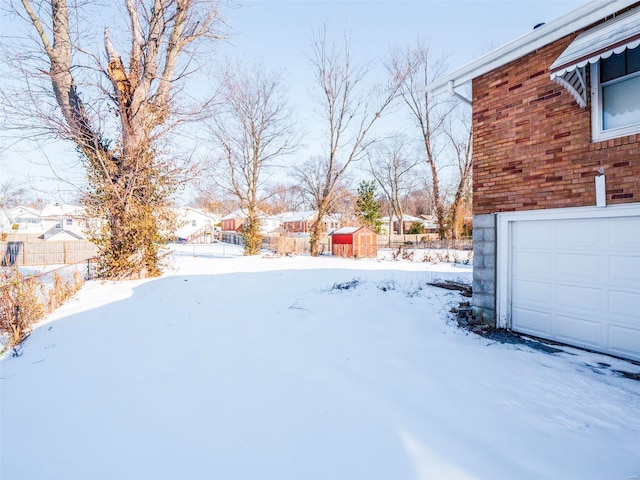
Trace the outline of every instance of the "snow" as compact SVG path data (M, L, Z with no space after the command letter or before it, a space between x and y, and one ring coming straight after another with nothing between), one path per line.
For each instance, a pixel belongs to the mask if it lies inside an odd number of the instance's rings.
M326 257L243 257L238 248L216 244L205 247L176 246L173 269L158 279L124 282L88 282L71 300L45 320L26 342L19 357L5 355L0 362L1 479L269 479L559 479L629 479L640 474L640 382L613 374L616 368L639 372L637 364L565 347L565 353L547 354L521 344L502 344L459 329L446 313L462 299L458 293L427 286L431 280L472 280L468 266L401 261L354 260Z
M344 227L339 229L332 232L334 234L349 234L354 233L362 228L363 227Z

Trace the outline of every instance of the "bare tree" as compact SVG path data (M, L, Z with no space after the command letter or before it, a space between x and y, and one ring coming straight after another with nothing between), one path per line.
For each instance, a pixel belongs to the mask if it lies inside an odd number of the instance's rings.
M254 255L260 252L262 240L259 217L260 209L268 195L267 185L270 170L274 165L275 160L293 152L297 145L292 115L287 106L280 77L276 75L266 73L261 67L248 71L238 65L230 68L223 80L222 91L223 101L220 109L213 122L212 131L217 144L221 147L223 160L217 176L217 183L238 199L247 217L242 233L245 255Z
M295 184L274 184L268 190L268 196L267 200L268 206L272 213L277 214L293 211L297 211L304 208L304 198L302 190L300 186Z
M316 83L319 90L317 101L320 108L320 115L325 122L327 139L326 151L319 157L311 159L302 166L296 169L296 177L307 193L313 200L313 208L317 210L317 217L310 234L310 249L313 256L319 255L322 220L334 205L336 189L351 164L362 159L367 148L372 141L370 137L372 127L395 98L400 79L392 76L390 82L380 91L365 88L369 70L366 66L355 65L351 57L349 37L345 35L344 44L340 48L328 39L328 30L326 24L312 37L310 58L316 74Z
M391 225L395 216L399 224L398 234L404 234L403 219L406 196L416 184L415 177L407 175L423 161L413 153L407 142L407 138L402 135L396 135L384 140L373 149L369 156L369 170L380 186L386 199L389 211ZM390 224L389 232L391 233L392 229Z
M174 97L190 68L191 54L202 39L218 38L219 25L218 3L195 0L123 0L123 17L128 25L112 38L108 28L104 29L103 39L105 55L98 53L91 41L91 22L100 22L110 17L89 2L81 2L69 7L66 0L21 0L21 5L12 4L14 11L32 27L37 51L29 50L28 43L24 44L27 54L17 53L13 62L25 75L23 90L28 106L15 105L14 111L35 112L42 132L73 142L82 156L87 175L88 191L84 201L91 213L102 220L102 226L93 237L101 252L99 270L105 277L116 278L159 275L163 263L160 248L168 229L168 199L175 190L178 172L173 163L161 155L167 132L175 125L180 101ZM127 48L129 52L124 62L116 47Z
M457 239L461 236L462 222L461 214L466 198L470 197L471 185L472 161L472 132L470 118L455 118L453 117L448 119L444 131L455 154L457 171L457 182L451 204L449 208L450 216L449 222L451 231L452 238Z
M426 88L427 84L442 74L444 70L443 62L430 63L429 49L426 44L419 42L415 48L393 51L386 66L393 78L403 78L399 92L405 106L408 110L414 125L417 129L423 150L423 157L427 165L430 176L430 196L433 202L432 209L435 214L438 226L438 233L441 238L445 237L447 229L448 214L444 189L441 185L440 172L440 155L444 147L440 141L444 123L455 105L451 103L446 103L430 95Z
M12 208L20 205L24 205L29 202L27 191L22 184L14 179L5 179L0 184L0 207Z

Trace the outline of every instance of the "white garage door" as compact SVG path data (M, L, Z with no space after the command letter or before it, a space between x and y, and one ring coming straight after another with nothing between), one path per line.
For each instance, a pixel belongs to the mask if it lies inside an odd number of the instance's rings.
M510 222L510 248L509 263L510 277L507 288L510 304L511 328L517 331L640 361L640 215L611 217L539 220L518 220Z

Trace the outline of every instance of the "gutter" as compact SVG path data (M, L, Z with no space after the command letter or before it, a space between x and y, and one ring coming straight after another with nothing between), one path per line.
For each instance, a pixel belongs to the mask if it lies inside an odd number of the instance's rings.
M580 8L575 10L552 22L538 28L489 53L443 77L427 85L427 91L436 95L453 91L456 96L458 95L455 89L486 73L501 67L521 57L570 34L583 29L620 11L639 3L638 0L595 0ZM464 101L469 101L463 97Z

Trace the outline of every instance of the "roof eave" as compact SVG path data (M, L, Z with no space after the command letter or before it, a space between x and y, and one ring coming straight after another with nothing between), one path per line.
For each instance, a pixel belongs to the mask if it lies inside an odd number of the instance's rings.
M484 74L501 67L535 50L591 25L626 8L630 7L638 3L638 0L595 0L580 8L575 10L512 41L499 48L480 57L474 61L435 81L426 87L429 92L436 95L450 91L452 87L457 88Z

